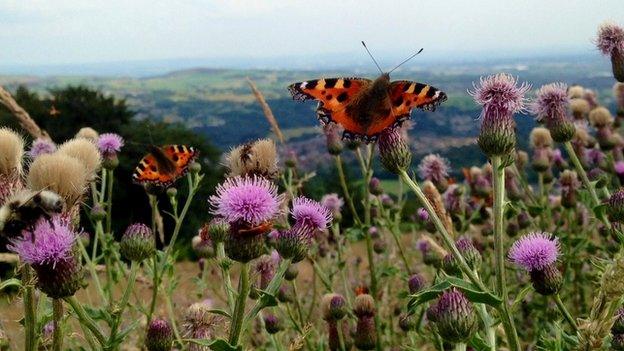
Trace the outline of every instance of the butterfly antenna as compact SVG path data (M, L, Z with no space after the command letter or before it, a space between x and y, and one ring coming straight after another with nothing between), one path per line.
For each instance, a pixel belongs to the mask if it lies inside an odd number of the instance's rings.
M412 59L423 51L423 48L420 49L420 50L409 57L403 61L387 73L391 73L392 72L398 68Z
M376 66L382 74L384 73L375 59L367 47L364 41L361 41L362 44L369 55L375 64Z

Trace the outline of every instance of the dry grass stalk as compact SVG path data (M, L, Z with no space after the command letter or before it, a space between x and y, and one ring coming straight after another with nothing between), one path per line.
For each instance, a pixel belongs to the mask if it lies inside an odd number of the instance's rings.
M253 81L247 76L247 81L254 95L261 106L263 110L265 116L271 126L271 128L277 137L280 143L284 144L285 140L283 135L280 129L277 121L273 113L265 99L263 95L259 90Z
M52 140L51 139L47 132L41 129L25 110L18 104L7 90L0 86L0 104L4 105L17 119L21 126L34 138L43 138L48 140Z

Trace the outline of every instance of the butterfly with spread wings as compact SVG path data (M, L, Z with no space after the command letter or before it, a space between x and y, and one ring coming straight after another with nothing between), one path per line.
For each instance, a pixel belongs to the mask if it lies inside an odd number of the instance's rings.
M132 176L134 182L143 185L148 184L163 187L167 187L171 185L186 173L190 164L195 160L199 153L192 146L178 145L166 145L161 147L155 146L150 146L150 153L141 159Z
M330 78L311 80L292 84L288 88L294 100L318 100L317 115L322 125L334 122L344 127L343 138L350 140L356 140L368 143L376 140L381 133L387 129L399 126L410 117L413 108L432 111L439 105L447 99L447 95L436 88L426 84L406 80L390 81L390 73L383 73L374 81L364 78Z

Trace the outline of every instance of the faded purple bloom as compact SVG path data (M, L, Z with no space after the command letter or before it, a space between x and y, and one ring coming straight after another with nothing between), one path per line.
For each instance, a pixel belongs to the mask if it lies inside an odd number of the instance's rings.
M553 84L544 85L538 90L536 100L531 105L531 112L537 115L537 119L541 121L546 120L561 120L566 118L569 101L567 93L567 85L563 83L551 83Z
M321 199L321 204L325 207L330 210L333 216L339 215L341 211L341 209L344 204L344 203L343 199L339 197L336 193L325 194Z
M492 114L496 117L501 118L505 117L514 113L520 113L525 111L526 100L524 96L531 87L528 83L524 83L519 86L516 78L508 74L502 73L496 75L492 75L485 78L481 77L479 86L473 83L474 91L468 91L477 103L484 106L484 109L481 117L487 117L487 115Z
M597 38L596 43L597 48L605 55L611 55L615 53L624 53L624 28L614 24L610 23L604 23L599 29Z
M32 233L25 231L23 237L12 241L8 248L19 255L20 259L26 263L33 265L49 265L54 266L58 263L73 259L73 248L77 238L76 233L71 229L69 224L58 216L54 216L50 222L46 220L40 220Z
M419 219L420 220L424 222L428 221L429 219L429 214L426 209L425 209L421 207L417 209L417 215Z
M260 277L260 289L265 289L274 276L276 268L279 263L281 259L278 252L275 250L273 250L270 255L264 255L259 258L256 264L255 268L258 273Z
M591 149L586 149L585 155L585 159L592 165L598 166L602 164L604 164L603 163L605 159L605 155L604 154L600 149L593 148Z
M423 239L422 239L417 242L417 247L424 255L430 248L430 244L427 240Z
M424 277L420 274L418 273L414 273L408 280L408 286L410 294L415 294L422 290L426 285L426 281Z
M560 149L553 149L551 155L550 155L554 164L558 167L560 168L564 168L567 164L567 162L564 158Z
M423 180L429 180L435 183L443 181L448 177L448 172L450 165L448 160L444 158L437 154L429 154L422 159L418 167L418 171L420 176Z
M617 161L614 165L614 171L619 175L624 175L624 161Z
M342 152L343 144L341 138L342 130L341 126L335 123L328 123L323 126L323 131L326 137L326 143L328 152L332 155L338 155Z
M293 200L291 213L296 222L296 225L302 225L319 230L324 230L332 220L332 215L329 209L318 202L304 197L298 197Z
M254 226L273 219L278 213L282 197L278 195L277 188L274 184L264 178L256 176L250 177L238 177L229 178L223 183L217 186L216 191L216 195L209 197L209 202L212 207L211 213L222 217L231 223L239 221L243 221Z
M559 243L558 238L551 236L551 234L544 232L534 232L525 235L518 239L512 246L509 251L509 259L514 263L522 267L528 271L539 270L556 262L559 255Z
M451 184L443 195L444 206L449 213L456 214L463 212L464 206L464 201L462 197L462 192L460 187L456 184Z
M120 135L113 133L106 133L100 135L98 139L97 145L100 152L105 157L109 156L113 156L117 154L121 149L124 145L124 139Z
M55 152L57 148L55 144L51 140L40 138L36 138L33 142L29 151L29 155L33 159L43 154L49 154Z

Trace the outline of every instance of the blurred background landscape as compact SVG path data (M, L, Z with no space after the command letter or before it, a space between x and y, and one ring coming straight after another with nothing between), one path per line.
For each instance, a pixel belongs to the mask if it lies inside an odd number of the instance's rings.
M150 143L161 144L183 141L200 149L207 177L200 198L205 199L222 175L221 154L235 145L258 138L271 137L271 129L246 80L252 79L266 98L287 140L281 151L294 151L303 170L318 174L307 186L306 192L313 197L340 189L328 176L334 173L315 114L316 103L293 102L285 87L293 82L324 77L362 76L374 79L379 73L359 43L365 39L383 68L388 69L423 46L423 53L393 73L392 79L407 79L430 84L446 92L449 98L435 113L414 111L410 143L415 155L413 166L427 153L438 153L450 160L454 177L461 178L461 168L485 162L475 142L479 127L479 109L467 92L482 75L505 71L536 87L556 81L581 85L595 91L601 103L612 109L614 103L609 60L600 55L592 42L597 26L606 20L624 18L624 9L618 0L607 0L596 2L555 0L546 4L535 0L504 4L494 0L467 3L459 0L422 4L402 0L391 3L319 0L312 6L304 1L181 1L173 5L163 1L138 0L130 3L119 0L79 3L69 0L51 2L7 0L0 3L0 82L58 144L73 136L80 127L90 126L101 132L119 132L127 141L116 176L127 191L116 193L116 202L127 206L115 225L119 230L132 221L149 219L149 210L141 188L130 183L130 174ZM191 236L207 218L207 202L196 201L184 235ZM517 116L520 149L527 149L528 133L535 123L530 116ZM8 112L0 108L0 124L19 128ZM384 178L390 191L397 181L379 169L378 176Z

